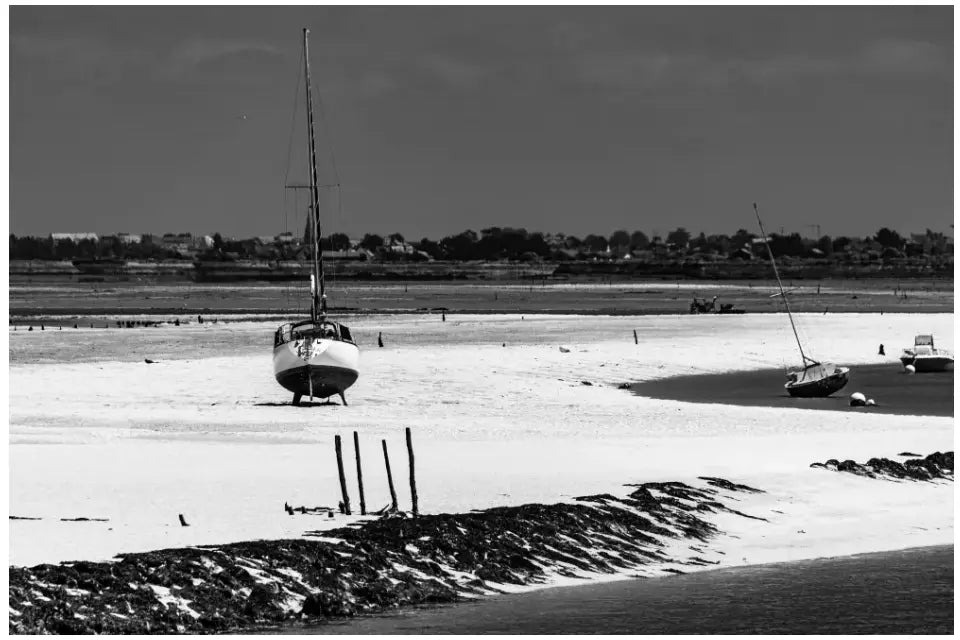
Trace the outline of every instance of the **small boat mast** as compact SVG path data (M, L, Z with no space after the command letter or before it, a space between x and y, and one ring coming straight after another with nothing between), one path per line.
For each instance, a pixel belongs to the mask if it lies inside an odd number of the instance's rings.
M798 347L802 360L804 369L809 365L819 365L820 363L806 356L803 350L790 309L788 300L779 275L774 257L761 221L756 203L752 203L764 243L768 251L778 285L780 295L783 300Z
M310 182L309 187L311 202L313 253L313 271L311 279L311 294L312 298L311 317L312 321L325 320L327 313L323 261L321 245L321 230L319 212L319 192L316 163L316 145L314 131L313 112L310 73L310 62L308 38L310 29L303 28L303 49L305 69L305 83L310 166Z

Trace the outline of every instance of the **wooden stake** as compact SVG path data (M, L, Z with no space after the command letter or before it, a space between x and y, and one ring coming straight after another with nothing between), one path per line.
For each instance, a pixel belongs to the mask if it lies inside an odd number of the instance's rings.
M406 427L406 440L409 462L410 483L412 506L412 512L414 516L418 515L418 499L416 487L415 476L414 454L412 442L411 431L409 427Z
M362 477L361 458L359 444L358 432L354 431L353 434L358 481L360 505L360 509L361 515L366 515L366 511L365 500Z
M339 435L335 435L335 445L342 499L343 507L343 511L345 515L351 515L351 511L345 478L342 456L341 439Z
M633 334L635 342L635 344L638 344L638 336L636 330L633 330Z
M398 508L397 499L393 482L388 453L386 440L382 439L382 446L386 468L390 493L391 495L391 509L395 512Z

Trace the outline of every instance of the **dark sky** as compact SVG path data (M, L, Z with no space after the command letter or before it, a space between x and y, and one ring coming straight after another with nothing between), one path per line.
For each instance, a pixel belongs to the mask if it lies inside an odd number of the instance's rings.
M304 106L297 103L302 27L310 27L313 89L323 102L329 135L320 135L323 181L333 180L328 152L332 143L343 189L341 214L332 205L324 212L327 231L401 233L411 240L500 225L581 235L625 229L664 233L679 226L709 233L756 228L750 203L757 200L769 229L838 235L866 235L885 225L903 232L931 229L949 232L953 219L953 7L438 7L100 7L14 6L10 10L10 232L39 235L57 231L213 233L243 237L300 228L304 204L282 185L306 180Z

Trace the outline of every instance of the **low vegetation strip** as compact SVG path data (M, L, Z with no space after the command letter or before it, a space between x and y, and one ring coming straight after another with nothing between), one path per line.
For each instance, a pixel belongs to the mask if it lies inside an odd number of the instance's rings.
M677 482L637 484L628 496L597 495L578 498L575 503L494 508L470 513L384 518L356 526L308 533L303 539L261 541L120 555L115 562L79 562L10 569L10 633L214 633L299 621L314 621L417 604L451 602L550 582L563 577L579 578L608 574L652 574L682 571L679 567L709 564L703 544L721 532L706 519L710 513L725 512L750 517L724 505L734 493L758 490L714 478L704 478L707 485L696 487Z

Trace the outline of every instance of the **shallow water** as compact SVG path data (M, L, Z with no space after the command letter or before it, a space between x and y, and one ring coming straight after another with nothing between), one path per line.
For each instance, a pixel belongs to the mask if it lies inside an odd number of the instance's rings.
M692 298L718 298L718 304L733 304L735 309L750 313L783 312L774 281L707 281L648 278L633 282L550 282L530 278L474 281L370 281L337 279L336 273L328 273L326 283L332 312L447 309L469 312L486 311L500 313L570 312L614 314L688 314ZM128 313L170 314L188 317L197 313L264 312L306 312L309 307L308 281L270 282L201 283L137 277L101 282L79 282L75 276L13 276L10 283L9 302L12 316L42 318L60 314L94 315ZM796 312L848 312L951 313L953 309L953 280L912 280L905 285L911 290L909 300L892 293L901 283L887 279L831 280L822 284L815 281L791 283L791 308Z
M785 377L782 370L762 370L678 376L638 383L631 389L639 396L699 403L815 409L870 414L954 416L954 377L952 371L907 375L898 361L888 357L889 362L873 365L859 365L851 367L850 380L845 388L826 398L793 398L786 393L782 385ZM850 407L849 396L854 392L860 392L877 402L874 407Z
M484 601L432 608L420 608L309 627L286 628L282 633L341 634L707 634L947 634L953 632L954 564L953 545L837 558L719 570L668 577L559 588L493 598Z

